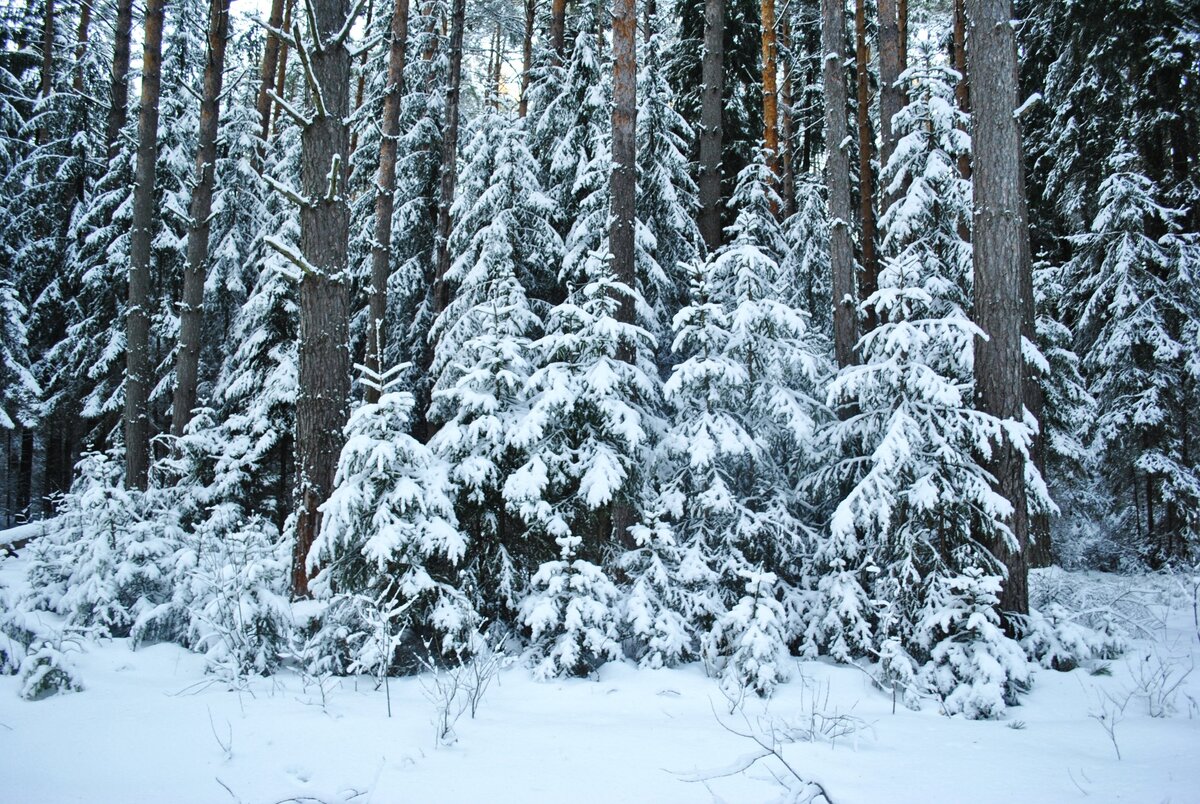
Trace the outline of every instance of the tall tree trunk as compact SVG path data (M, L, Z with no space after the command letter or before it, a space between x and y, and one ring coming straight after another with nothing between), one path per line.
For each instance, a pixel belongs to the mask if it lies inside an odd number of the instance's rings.
M130 63L132 20L132 0L117 0L117 11L114 34L114 52L111 75L110 103L106 127L105 140L107 151L106 158L110 162L119 154L120 144L119 139L121 130L126 123L128 111L128 75Z
M44 103L49 97L53 89L53 70L55 27L55 5L54 0L45 0L43 19L39 89L38 99ZM40 123L34 136L38 145L45 145L49 139L49 133Z
M775 0L760 0L761 75L763 102L763 146L769 150L768 165L773 175L778 176L779 170L778 103L777 72L777 50L775 8Z
M698 182L699 218L698 222L701 235L709 251L715 251L722 243L721 187L722 183L721 166L723 142L723 107L725 0L704 0L704 50L702 63L701 124L699 135L699 173Z
M966 32L966 14L964 0L953 0L953 26L952 41L954 68L961 76L955 88L955 96L959 109L968 114L971 112L969 81L967 67ZM960 175L965 179L971 178L971 157L969 153L959 154L957 162Z
M975 341L976 398L979 409L1004 420L1022 421L1024 403L1024 363L1022 348L1024 274L1030 273L1030 250L1020 129L1014 113L1019 103L1012 0L970 0L967 6L968 38L968 71L974 89L972 100L973 118L974 258L975 321L986 336ZM988 534L988 546L1009 571L1000 599L1001 610L1022 614L1028 613L1027 561L1028 529L1024 458L1007 440L994 451L991 467L1000 491L1014 506L1010 523L1012 543L1003 536Z
M793 82L791 54L792 42L790 20L785 13L780 34L782 52L786 55L780 60L782 76L780 83L780 91L781 103L780 116L782 184L781 189L784 218L791 216L795 211L794 127L792 86Z
M366 352L366 364L371 371L381 373L385 344L383 324L386 316L388 284L396 178L397 139L399 135L399 114L404 91L404 76L407 35L410 11L409 0L396 0L393 10L386 87L382 111L380 155L376 183L374 234L373 238L370 286L368 298L369 324ZM366 392L367 402L378 402L379 391L369 385Z
M830 254L832 278L835 354L839 368L853 364L857 335L857 309L854 278L854 257L850 229L852 215L849 182L850 168L847 148L849 143L845 73L845 19L844 0L822 0L822 30L823 82L825 102L825 138L827 145L826 178L830 221Z
M268 29L265 39L261 66L259 91L257 97L256 109L260 120L260 134L264 144L270 135L272 98L270 93L274 89L281 45L280 39ZM284 0L272 0L268 21L270 28L281 29L284 24ZM261 171L261 159L257 166Z
M298 49L313 100L313 117L302 129L301 186L307 202L301 209L301 251L308 266L300 285L299 368L296 419L297 525L293 570L293 592L298 598L308 595L307 556L321 523L319 507L331 494L347 413L350 373L348 334L350 297L347 277L349 213L345 192L349 138L347 119L350 109L350 52L336 36L347 22L350 0L312 0L315 28Z
M880 167L886 167L895 149L897 137L892 124L894 116L902 110L903 96L898 77L907 66L901 60L900 34L896 0L878 0L879 28L880 121L881 129L880 152ZM896 195L881 188L882 208L886 209L896 199Z
M528 110L528 92L531 75L533 55L533 40L536 12L536 0L524 0L524 25L522 55L523 60L518 111L519 117L523 118L527 116Z
M277 74L275 81L275 94L282 99L286 89L287 67L290 46L286 40L280 43ZM292 23L295 4L296 0L285 0L285 7L283 23L284 30L289 30L293 27ZM273 115L272 125L277 128L281 109L279 105L275 103Z
M442 157L440 170L437 227L437 255L434 284L434 313L439 315L449 305L451 293L446 276L450 267L451 257L449 247L451 224L450 212L455 193L459 123L459 105L461 90L462 56L465 20L465 0L453 0L450 38L449 81L446 97L446 128L443 140Z
M79 130L89 130L90 108L90 99L85 96L83 67L90 35L90 28L92 17L92 7L91 0L81 1L76 38L76 61L74 70L72 87L79 110ZM82 201L85 197L87 185L87 170L80 170L76 178L73 191L75 201ZM86 163L88 159L87 147L81 139L79 147L81 163ZM44 448L44 439L38 442Z
M371 48L366 48L359 56L359 72L356 83L356 89L352 111L356 115L361 108L364 101L366 77L366 70ZM367 5L365 23L365 30L370 33L373 18L374 0L368 0ZM357 127L351 127L351 143L349 153L352 155L357 152L359 139Z
M149 347L149 294L151 285L150 268L155 206L155 180L161 73L161 49L165 0L147 0L145 20L137 158L134 181L126 326L126 367L124 421L126 460L125 484L128 488L145 489L148 480L150 427L148 404L148 393L151 381Z
M558 65L562 65L565 48L565 32L566 0L551 0L551 13L549 34L551 49L554 55L554 62Z
M902 70L907 68L908 62L908 0L896 0L897 11L898 47L899 60ZM906 105L908 101L907 91L901 87L901 106Z
M655 27L655 21L658 13L656 0L645 0L644 5L644 18L643 41L648 44L653 36Z
M879 269L876 245L875 187L872 159L874 151L874 139L870 121L869 73L869 56L866 32L865 0L856 0L856 45L857 121L859 152L861 248L862 256L862 270L859 292L860 301L866 301L878 288L878 275ZM869 312L864 323L868 330L874 327L875 315Z
M614 279L632 289L636 287L635 264L635 208L637 156L636 151L636 118L637 110L636 87L637 68L636 60L637 24L636 0L614 0L612 26L613 78L612 143L612 168L610 176L610 198L611 206L609 239ZM616 500L612 509L612 536L628 550L635 546L629 531L634 519L632 508L623 500ZM617 320L624 324L633 324L636 316L633 300L628 294L620 294ZM619 358L631 364L637 359L631 344L621 344Z
M171 431L176 438L182 436L196 402L198 372L203 320L203 300L211 225L210 219L215 181L215 167L220 111L220 102L228 34L230 0L210 0L208 36L200 112L198 142L195 163L196 184L193 189L189 214L190 219L181 304Z

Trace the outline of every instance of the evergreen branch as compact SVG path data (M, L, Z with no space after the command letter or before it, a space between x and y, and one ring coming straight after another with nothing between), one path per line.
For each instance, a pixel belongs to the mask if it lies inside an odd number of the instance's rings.
M292 247L272 236L262 238L264 243L297 267L301 272L301 276L318 276L321 272L305 259L303 255Z
M368 38L355 47L348 49L352 59L356 59L364 53L368 51L383 40L383 36L378 34Z
M353 25L361 13L364 4L367 0L356 0L349 13L342 27L330 42L330 46L335 48L344 44L348 39Z
M309 208L314 205L311 200L303 196L299 192L275 179L268 174L264 173L263 178L266 183L274 190L284 197L295 203L302 208Z
M304 0L305 12L308 20L313 46L313 50L318 53L322 53L325 49L320 34L314 8L312 4L311 0ZM297 51L303 51L304 47L298 47ZM297 32L297 40L299 40L299 36Z
M324 200L329 203L334 202L337 198L338 184L342 159L341 154L334 154L332 158L329 172L327 176L328 186L328 190Z
M311 125L312 120L306 117L298 110L279 95L273 89L269 89L267 94L303 129Z
M297 50L297 54L301 62L306 82L309 86L318 118L323 118L327 116L327 112L320 83L315 75L307 49L300 46Z

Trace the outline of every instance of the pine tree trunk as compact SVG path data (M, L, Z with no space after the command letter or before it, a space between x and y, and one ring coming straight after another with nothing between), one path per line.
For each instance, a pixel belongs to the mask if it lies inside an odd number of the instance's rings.
M128 107L128 74L130 65L132 20L132 0L117 0L117 13L114 34L114 52L111 75L111 93L105 137L107 152L107 159L110 163L119 153L120 145L119 139L121 130L127 121Z
M275 94L281 98L285 97L288 58L290 49L287 41L281 41L279 51L277 75L275 81ZM284 31L292 28L295 0L285 0L285 6L283 24ZM274 110L272 116L272 126L277 128L281 108L278 104L274 104ZM270 132L268 128L268 137Z
M527 116L528 110L528 92L532 68L533 52L533 40L536 12L536 0L524 0L524 26L522 52L523 62L521 79L520 96L518 111L519 117L523 118Z
M768 165L773 175L779 176L778 100L777 75L777 51L775 9L774 0L760 0L761 75L763 100L763 146L770 151L768 158Z
M781 106L780 113L782 183L781 190L784 218L788 217L795 213L794 120L793 113L793 95L792 91L793 79L791 64L791 25L786 14L780 32L782 51L787 55L780 61L782 65L780 87Z
M321 523L319 507L331 494L347 413L350 374L349 341L349 283L347 278L349 210L345 194L349 137L347 119L350 109L350 54L344 43L333 41L349 14L350 0L311 0L317 30L298 48L311 95L316 84L325 110L315 109L311 120L302 130L301 186L308 203L301 210L301 252L312 269L306 272L300 284L299 369L296 414L297 525L293 570L293 594L298 597L308 596L307 556ZM323 46L318 48L315 37L318 33Z
M635 267L634 228L636 173L636 8L634 0L614 0L612 45L613 53L612 169L610 179L611 216L610 221L610 251L613 256L612 267L614 279L633 288L635 284ZM633 299L623 294L618 316L622 323L634 323Z
M260 121L260 134L264 144L270 135L272 101L271 92L274 88L278 66L281 43L280 39L268 30L265 39L261 67L259 92L257 98L256 108ZM270 27L280 29L284 23L284 0L272 0L268 21ZM261 171L261 160L257 166Z
M843 367L853 364L857 335L857 325L853 247L849 228L852 215L849 182L850 168L847 148L849 144L845 74L845 13L843 0L822 0L822 31L823 81L825 101L825 138L827 145L826 177L830 222L830 254L832 278L835 353L838 366Z
M859 148L860 206L860 226L862 261L862 270L859 291L859 301L866 301L878 288L878 276L879 268L876 247L875 185L872 158L874 151L874 138L870 121L869 71L869 54L866 33L865 0L856 0L856 45L857 123ZM874 327L875 315L869 312L864 323L868 330Z
M147 394L151 385L149 345L149 309L151 246L153 237L155 204L155 180L161 73L161 49L165 0L147 0L144 30L144 47L141 82L137 159L134 180L126 327L126 365L124 422L126 457L125 483L128 488L145 489L148 480L150 426Z
M967 6L969 75L975 91L971 100L973 114L974 260L975 320L987 337L975 340L976 399L980 410L1005 420L1021 421L1024 404L1024 363L1021 347L1024 277L1030 270L1030 254L1020 129L1014 113L1018 106L1017 64L1011 0L970 0ZM995 451L991 465L1000 492L1014 505L1010 524L1013 542L988 533L986 543L1009 571L999 603L1003 612L1028 613L1027 560L1028 533L1027 506L1023 456L1006 441Z
M195 163L196 183L192 191L185 271L183 283L176 365L176 383L173 400L172 435L178 439L191 418L197 395L197 381L203 322L203 300L211 225L210 219L215 181L215 167L225 55L228 33L230 0L210 0L208 36L199 123L198 142Z
M562 65L565 46L565 30L566 0L551 0L551 13L549 34L551 49L554 55L555 64Z
M908 0L897 0L898 57L902 72L908 65ZM908 96L905 89L901 88L900 92L902 108L908 101Z
M903 98L898 78L906 66L901 60L900 34L896 0L878 0L879 26L879 43L880 121L881 129L880 152L880 166L885 168L895 150L897 137L892 124L893 117L902 110ZM889 207L896 198L896 194L881 190L883 209Z
M699 162L698 193L700 206L698 225L705 244L710 251L715 251L722 242L721 188L722 182L721 168L723 141L722 115L723 109L725 0L704 0L704 50L702 63L701 124L699 135Z
M367 47L359 56L359 72L356 83L356 89L352 111L355 116L361 108L364 100L366 81L366 70L371 48ZM368 0L367 5L365 23L365 31L370 32L373 19L374 0ZM356 127L352 127L349 154L354 155L358 149L358 131Z
M39 87L39 99L44 102L50 95L53 89L53 57L55 33L55 5L54 0L45 0L43 12L43 25L41 51L41 61ZM45 145L49 139L49 132L40 124L36 131L35 138L38 145Z
M439 314L447 308L451 297L450 288L446 276L450 269L451 257L449 246L451 223L450 211L454 198L457 168L456 164L459 126L459 105L461 90L462 56L465 21L465 0L453 0L450 38L449 69L449 84L446 95L446 128L443 140L442 157L440 170L437 227L437 255L434 284L434 314Z
M396 179L397 140L399 133L399 114L404 91L404 75L407 35L410 11L409 0L396 0L393 10L386 88L382 111L380 155L376 183L375 214L370 286L368 298L370 328L367 337L366 364L371 371L381 373L385 345L383 322L386 316L387 298ZM369 385L366 392L367 402L378 402L379 392Z
M960 79L955 88L955 96L959 109L967 114L971 113L969 82L967 68L966 35L966 16L964 0L953 0L953 26L952 41L954 68L960 75ZM971 178L971 157L969 153L959 154L957 162L960 175L965 179ZM968 238L970 233L961 233Z

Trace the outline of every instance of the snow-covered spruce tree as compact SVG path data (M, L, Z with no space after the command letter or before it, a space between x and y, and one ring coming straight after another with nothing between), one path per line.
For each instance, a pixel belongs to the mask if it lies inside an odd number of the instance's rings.
M388 390L380 377L365 377L385 390L378 403L361 405L351 416L332 494L323 507L322 528L308 557L309 571L318 571L311 586L315 596L328 604L310 650L316 661L343 671L355 665L364 666L363 650L371 650L363 607L404 616L397 624L407 656L392 656L389 665L399 660L411 668L426 649L450 659L472 650L480 619L463 588L462 560L467 548L467 537L458 527L447 463L408 433L414 397L409 393Z
M643 47L638 82L637 144L638 162L636 205L637 234L636 273L641 291L652 312L649 322L650 331L659 340L661 365L667 363L672 316L683 303L687 285L686 267L700 259L702 243L695 221L697 206L697 188L689 173L688 154L694 137L692 129L674 107L674 95L667 81L662 63L663 37L658 16L651 21L655 32Z
M1197 323L1200 318L1200 296L1195 287L1200 268L1200 244L1193 238L1173 234L1182 212L1162 206L1157 199L1158 189L1137 169L1136 159L1121 151L1110 162L1112 173L1100 186L1099 208L1089 233L1072 237L1075 254L1064 269L1080 315L1075 335L1092 396L1097 400L1097 416L1089 432L1108 486L1116 532L1130 534L1140 558L1154 565L1192 555L1200 535L1200 474L1187 444L1196 440Z
M929 655L929 662L922 668L918 681L926 690L939 698L943 714L961 714L970 719L994 718L1003 714L1007 706L1017 703L1017 694L1027 688L1031 681L1030 667L1020 646L1003 632L997 611L1002 578L975 566L967 566L960 573L935 575L930 585L927 609L918 625L917 642ZM974 561L973 548L965 559L951 560L955 565Z
M608 233L610 152L609 109L611 90L610 70L605 67L605 53L598 48L596 33L604 0L587 0L573 17L571 24L574 40L558 90L542 108L534 108L532 140L538 148L534 153L547 161L542 184L554 205L556 227L563 237L566 249L561 282L579 287L586 281L584 266L593 250L600 248ZM538 298L550 298L538 293Z
M557 544L558 559L544 560L531 582L533 589L521 605L521 621L530 630L537 676L545 678L566 673L583 674L621 653L618 643L619 592L602 566L608 553L629 536L615 531L623 507L636 521L643 499L644 470L648 463L650 406L660 394L653 366L654 339L640 326L618 322L617 311L623 295L633 295L635 306L644 304L635 291L615 281L602 254L593 253L583 269L590 280L550 312L545 335L534 344L537 367L524 390L529 410L512 435L513 445L530 456L505 482L504 497L529 527L529 550L540 559L551 557Z
M438 428L428 446L450 465L460 525L471 541L466 567L476 607L490 622L515 620L517 602L539 559L525 548L524 523L509 509L503 497L504 481L529 455L513 444L512 436L528 411L524 390L534 368L533 339L541 336L542 324L526 296L530 282L561 261L562 243L550 222L550 202L540 191L535 162L527 147L525 129L503 113L491 111L476 120L475 131L464 153L464 168L453 213L452 252L456 255L448 279L458 288L450 304L435 324L434 385L429 419Z
M449 18L449 10L444 0L412 5L405 73L405 94L401 101L397 150L397 178L393 231L404 235L393 238L393 270L389 283L389 320L392 324L382 365L410 364L411 385L418 400L428 399L428 376L420 370L430 365L432 345L427 338L435 317L432 304L438 195L444 119L444 90L448 68L447 48L440 33L439 20ZM425 411L419 408L416 418L423 418Z
M104 453L89 453L81 459L71 491L62 498L54 529L38 541L31 556L29 606L63 614L67 624L114 636L128 636L142 618L170 596L168 565L172 550L180 535L175 512L150 493L125 490L121 460Z
M816 634L837 659L852 653L886 654L885 673L895 668L898 682L911 677L910 657L931 663L926 672L948 712L983 718L999 714L1029 677L1019 646L1000 631L995 606L1001 568L983 545L997 533L1006 533L1011 504L992 488L990 475L979 461L1000 438L1010 438L1027 450L1031 434L1026 425L1000 420L972 408L972 342L981 335L965 313L971 248L961 235L970 219L970 187L957 171L955 160L969 145L944 67L906 71L913 85L912 102L894 119L900 139L883 177L901 195L883 216L885 262L878 291L865 301L880 323L859 342L862 364L843 368L829 389L830 403L850 412L831 426L830 438L839 460L829 471L832 486L847 489L831 519L821 562L834 571L821 579L826 615Z
M826 219L827 203L825 199L823 179L815 174L804 174L796 180L796 211L782 223L783 234L787 249L780 262L782 286L789 291L781 299L808 314L813 331L826 339L831 339L832 317L829 300L831 296L829 270L829 225Z
M743 171L735 198L740 213L729 231L730 242L694 273L691 304L676 315L674 352L687 358L677 365L664 389L672 410L672 424L663 440L666 467L660 505L673 522L679 553L677 595L686 619L699 633L705 656L724 674L764 695L787 674L782 664L769 673L760 666L768 651L759 643L766 620L778 621L773 655L784 656L799 627L792 613L779 620L774 609L798 611L797 585L811 535L796 488L796 478L806 470L810 441L825 408L814 396L823 371L822 359L810 339L804 315L779 299L778 229L770 210L773 195L765 173L765 163L760 160ZM752 644L758 660L741 655Z

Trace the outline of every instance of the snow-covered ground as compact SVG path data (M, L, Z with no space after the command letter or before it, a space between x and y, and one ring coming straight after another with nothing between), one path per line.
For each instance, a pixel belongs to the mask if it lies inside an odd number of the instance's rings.
M1112 675L1041 670L1029 695L1001 722L942 717L931 700L918 712L896 705L859 670L820 662L796 662L794 677L768 702L748 699L736 713L699 665L653 672L611 662L594 679L538 683L519 665L500 671L473 718L464 712L448 745L436 740L431 677L392 679L386 691L368 678L328 679L323 689L291 672L255 679L238 692L205 674L203 658L172 644L132 650L124 639L86 645L75 658L86 690L31 703L18 698L16 678L0 676L0 801L52 804L59 802L247 802L375 802L767 802L783 795L774 777L790 775L774 757L738 773L739 761L760 749L748 736L823 731L814 742L782 742L782 756L800 775L821 782L833 802L1200 802L1200 670L1185 676L1159 718L1149 712L1157 672L1165 668L1166 687L1189 671L1200 652L1190 601L1180 597L1165 613L1165 625L1108 666ZM21 584L22 559L0 561L0 585ZM1112 739L1098 716L1111 717L1123 701Z

